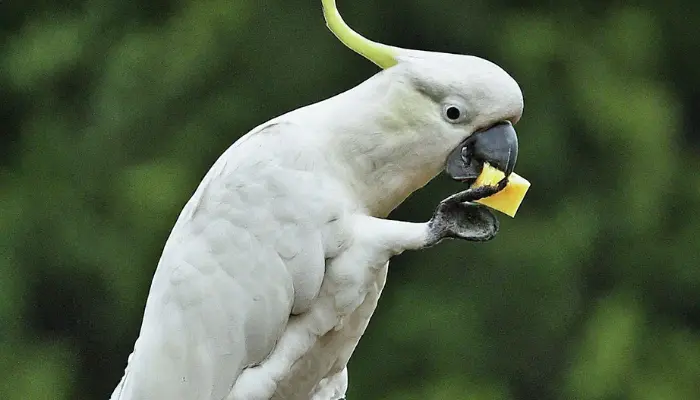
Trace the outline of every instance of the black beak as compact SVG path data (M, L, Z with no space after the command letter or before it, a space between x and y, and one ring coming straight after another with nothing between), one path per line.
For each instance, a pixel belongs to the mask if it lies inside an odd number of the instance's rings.
M459 145L447 158L446 167L446 172L451 178L461 181L475 180L480 174L485 162L502 171L508 176L514 171L518 152L518 144L516 132L510 122L503 122L486 130L476 132Z

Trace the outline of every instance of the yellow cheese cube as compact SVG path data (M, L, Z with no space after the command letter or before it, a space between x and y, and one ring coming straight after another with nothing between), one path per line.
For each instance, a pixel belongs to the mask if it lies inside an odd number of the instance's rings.
M499 192L491 196L476 201L512 217L514 217L530 186L530 182L515 173L511 173L507 186ZM505 173L493 167L487 163L484 163L482 172L473 185L472 188L489 185L495 185L504 178Z

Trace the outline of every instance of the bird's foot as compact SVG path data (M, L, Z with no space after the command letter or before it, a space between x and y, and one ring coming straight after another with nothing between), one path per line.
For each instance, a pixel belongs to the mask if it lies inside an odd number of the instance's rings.
M485 206L471 202L493 195L503 189L508 184L505 178L496 185L471 188L448 197L439 204L429 223L432 245L446 238L457 238L472 241L488 241L495 237L499 229L499 222L496 216Z

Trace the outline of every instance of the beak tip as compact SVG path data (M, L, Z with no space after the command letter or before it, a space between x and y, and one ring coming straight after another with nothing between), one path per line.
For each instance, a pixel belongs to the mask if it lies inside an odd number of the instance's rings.
M499 168L508 176L514 171L517 160L518 150L518 144L517 135L511 123L506 122L497 125L482 133L483 137L482 142L476 144L480 147L476 149L480 154L482 159Z

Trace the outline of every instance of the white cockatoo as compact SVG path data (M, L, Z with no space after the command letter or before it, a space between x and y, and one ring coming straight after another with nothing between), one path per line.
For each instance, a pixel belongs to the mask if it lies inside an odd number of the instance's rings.
M356 87L324 101L300 108L260 125L234 143L214 164L182 211L164 247L148 295L140 333L122 379L112 395L111 400L342 400L348 387L347 364L373 313L386 280L389 258L404 251L425 248L449 237L481 242L495 237L499 222L487 207L472 202L495 194L508 185L508 177L493 185L467 189L440 202L430 222L412 223L385 219L397 205L444 170L454 179L473 184L486 162L511 175L517 158L517 139L513 127L523 112L523 95L515 80L494 63L472 56L410 50L384 45L365 39L346 25L336 9L335 0L321 0L328 27L343 43L381 67L382 71Z

